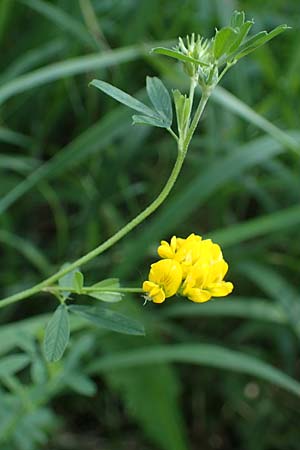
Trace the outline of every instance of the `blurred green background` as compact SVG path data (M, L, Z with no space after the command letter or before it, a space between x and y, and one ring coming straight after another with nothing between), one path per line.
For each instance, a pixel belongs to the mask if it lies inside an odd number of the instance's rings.
M180 179L163 207L116 246L83 268L88 284L110 276L119 276L125 285L139 286L146 276L160 240L197 233L221 243L235 287L233 296L199 306L176 298L161 306L149 304L142 308L143 298L128 296L118 308L138 318L146 325L147 337L128 337L102 331L74 321L71 345L62 361L47 367L41 352L42 330L57 302L49 296L41 295L0 311L0 448L4 450L124 450L256 450L299 450L299 398L255 376L240 373L237 367L225 372L227 353L211 353L208 365L172 364L162 358L159 364L150 362L131 367L116 368L101 362L104 355L122 358L122 353L139 348L147 356L147 346L215 344L252 355L274 366L297 380L300 375L299 345L300 195L299 163L300 151L299 115L300 97L300 3L293 0L164 0L53 0L0 0L1 71L0 76L0 178L1 298L30 286L104 241L153 200L166 181L177 153L173 140L164 130L131 125L131 112L87 85L94 78L103 79L143 99L146 75L159 76L169 88L187 88L187 81L180 67L170 59L149 55L149 48L157 42L169 42L193 32L212 37L215 27L226 25L234 9L245 10L247 18L255 18L255 31L268 30L284 22L293 28L237 64L227 75L209 103L188 154ZM16 375L8 376L2 373L11 352L29 355L30 365Z

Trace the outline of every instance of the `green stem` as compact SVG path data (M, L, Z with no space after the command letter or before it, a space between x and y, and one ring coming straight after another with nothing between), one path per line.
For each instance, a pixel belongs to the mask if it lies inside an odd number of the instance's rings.
M193 78L191 78L190 85L189 95L190 105L188 115L189 119L187 120L186 127L184 135L186 136L187 132L188 132L188 128L190 124L190 118L191 116L193 103L194 99L194 95L195 89L197 85L197 80Z
M22 300L38 293L57 281L66 274L82 266L108 249L129 233L149 216L162 204L169 194L176 181L182 167L188 147L209 97L210 91L203 90L201 98L195 114L187 133L183 143L178 139L178 154L175 164L168 180L164 187L156 199L144 210L111 237L94 249L48 278L32 287L21 292L7 297L0 302L0 308ZM189 94L193 97L195 86L192 80Z
M178 155L174 166L170 176L166 184L158 196L150 205L110 238L88 253L63 269L59 270L58 272L34 286L21 292L8 297L4 299L0 302L0 308L1 308L29 297L39 292L50 285L54 283L62 277L73 270L85 264L89 261L102 253L113 245L125 236L157 209L166 198L170 192L179 174L184 161L185 153L179 147Z
M170 128L167 128L167 130L178 143L178 137L174 131Z
M183 149L184 147L184 149L185 154L187 150L189 146L189 145L197 126L204 109L208 100L210 95L210 91L208 90L204 90L203 89L201 98L198 106L193 119L186 136L184 142Z
M80 294L87 294L91 292L111 292L130 293L144 293L143 289L139 288L113 288L83 287L80 292ZM54 285L56 286L49 286L44 288L43 291L48 292L52 292L56 291L58 292L62 292L79 293L77 292L79 291L72 287L62 287L58 286Z

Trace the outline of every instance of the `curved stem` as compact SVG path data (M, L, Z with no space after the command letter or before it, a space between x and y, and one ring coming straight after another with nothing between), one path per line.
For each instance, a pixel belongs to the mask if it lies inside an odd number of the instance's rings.
M65 275L70 272L85 264L92 259L96 257L112 246L125 236L149 216L162 204L169 194L176 181L182 167L189 144L194 133L203 111L210 95L210 90L202 91L202 96L191 124L187 132L183 143L178 139L178 154L175 164L168 180L164 187L156 199L144 210L111 237L94 249L74 262L43 281L30 288L18 293L5 298L0 303L0 309L8 305L19 301L29 297L45 289ZM195 86L192 82L190 94L193 99ZM177 137L174 132L174 137Z
M178 155L174 166L170 176L166 184L156 199L144 210L122 228L110 238L100 245L65 268L60 270L56 273L43 281L32 287L21 292L8 297L0 301L0 308L1 308L29 297L39 292L46 287L54 283L63 276L75 269L85 264L89 261L102 253L113 245L126 235L156 210L167 197L176 181L184 161L185 152L183 152L181 148L179 148Z

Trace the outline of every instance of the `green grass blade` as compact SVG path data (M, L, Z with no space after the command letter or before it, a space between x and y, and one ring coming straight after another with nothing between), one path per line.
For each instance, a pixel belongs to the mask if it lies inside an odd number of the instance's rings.
M100 54L92 54L70 59L69 60L51 64L27 74L21 76L13 80L6 83L0 87L0 105L9 98L13 96L53 81L82 73L86 73L93 70L109 67L134 60L142 54L143 50L136 46L128 47L104 52Z
M56 39L49 42L45 45L30 50L23 54L18 58L17 58L4 70L0 76L1 84L3 84L16 77L24 73L37 67L43 63L45 63L54 58L56 59L59 54L66 48L66 42L60 39Z
M116 137L122 135L126 130L129 124L128 117L128 113L121 110L116 110L102 119L99 123L91 127L81 135L59 152L50 160L46 163L42 165L33 172L13 189L0 199L0 214L4 212L10 206L35 186L42 181L47 180L66 172L71 167L73 167L92 153L101 151Z
M217 230L210 233L210 237L221 244L223 246L231 246L259 236L277 232L281 230L285 230L300 224L300 206L297 205L292 207L281 210L277 212L246 221L248 222L232 225L221 230Z
M173 344L137 350L106 356L90 365L89 373L96 373L119 369L127 367L135 367L169 362L173 362L189 364L202 365L215 368L228 370L239 373L244 373L261 378L268 382L278 386L297 396L300 396L300 383L276 368L252 356L220 346L207 344Z
M8 144L15 145L24 148L30 148L33 142L31 138L21 133L17 132L5 127L0 127L0 141L4 142ZM14 158L17 159L16 157L11 157L12 160Z
M300 314L300 305L299 301L300 297L298 290L295 288L276 271L269 267L258 263L250 261L239 264L239 270L256 285L260 287L260 289L280 304L284 310L289 320L297 334L300 335L300 324L299 320Z
M234 317L272 322L273 323L288 324L288 320L284 311L279 305L275 305L269 301L250 297L235 297L231 296L230 299L215 299L200 306L189 302L182 302L168 306L161 313L162 317L171 318L175 318L188 317L192 318L199 317L213 317L217 316L226 317Z
M53 23L64 31L64 33L69 33L73 37L79 40L83 44L93 48L95 47L94 41L83 25L83 24L67 13L61 8L55 5L45 1L41 0L19 0L24 4L45 17L53 22Z
M221 87L217 87L214 91L212 95L212 99L216 102L221 105L243 118L247 121L255 125L259 128L264 131L271 136L280 143L286 148L300 155L300 146L298 141L291 136L277 127L266 119L257 113L250 107L233 95Z
M1 243L11 247L16 250L21 254L35 267L44 275L48 275L51 271L51 266L49 262L42 252L29 241L22 238L14 234L4 230L0 230L0 241Z

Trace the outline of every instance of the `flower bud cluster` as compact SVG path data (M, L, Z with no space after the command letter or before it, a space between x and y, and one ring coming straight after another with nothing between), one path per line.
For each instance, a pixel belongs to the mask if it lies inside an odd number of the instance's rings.
M184 69L188 76L196 80L202 86L209 86L216 82L218 75L217 67L214 60L212 48L213 48L213 41L211 40L205 39L199 35L195 36L194 32L191 36L186 36L186 43L180 36L176 50L186 56L193 58L194 62L184 62L183 65Z

